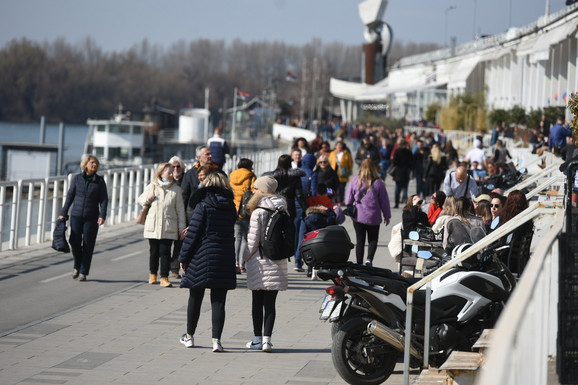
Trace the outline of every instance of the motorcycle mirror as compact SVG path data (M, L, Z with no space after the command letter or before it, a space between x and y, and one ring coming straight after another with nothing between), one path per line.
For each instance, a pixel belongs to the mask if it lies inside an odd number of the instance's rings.
M419 239L419 233L416 231L411 231L409 234L409 239L416 241L420 240Z
M493 219L491 223L490 228L493 230L498 226L499 222L499 217L497 217Z
M492 184L488 184L487 187L487 189L491 191L492 190L494 189L494 185Z
M431 251L425 250L421 250L420 252L419 250L417 254L419 258L424 259L428 259L432 257L432 255Z
M417 245L413 245L411 249L412 253L418 253L418 247Z
M513 236L513 234L511 233L507 236L506 241L506 243L509 244L511 243Z
M518 167L519 166L522 165L523 161L523 159L519 159L517 162Z
M520 174L524 175L522 174L526 174L527 170L526 168L522 168L521 170L520 168L520 172L519 170Z

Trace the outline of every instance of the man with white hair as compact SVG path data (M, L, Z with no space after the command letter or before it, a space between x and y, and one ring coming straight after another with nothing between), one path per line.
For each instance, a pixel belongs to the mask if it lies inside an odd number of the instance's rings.
M487 165L487 160L485 152L482 148L482 144L481 140L477 139L474 142L474 147L466 155L465 159L463 160L471 164L474 162L478 162L478 164L483 166L485 170Z

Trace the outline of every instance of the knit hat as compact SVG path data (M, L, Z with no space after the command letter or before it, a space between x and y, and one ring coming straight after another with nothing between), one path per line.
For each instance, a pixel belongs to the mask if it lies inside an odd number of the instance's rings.
M262 176L264 177L260 177L254 182L254 186L264 193L271 194L275 193L277 189L278 185L278 183L275 178L274 178L270 176Z

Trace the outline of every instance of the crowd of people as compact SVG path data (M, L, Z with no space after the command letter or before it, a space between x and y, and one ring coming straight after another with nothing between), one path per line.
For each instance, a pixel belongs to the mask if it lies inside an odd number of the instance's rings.
M521 191L511 191L506 198L499 189L488 190L480 187L484 181L504 170L510 156L501 139L499 127L492 132L492 152L484 149L480 137L462 159L442 129L432 133L405 133L401 128L391 131L382 126L336 126L322 130L310 144L303 138L296 139L291 152L280 156L276 168L258 176L253 171L253 161L241 158L228 177L223 170L229 147L219 127L207 144L197 147L195 164L186 172L184 162L177 156L159 165L152 179L138 199L138 204L148 208L142 234L149 242L149 284L156 284L160 273L160 287L172 287L169 277L180 280L180 287L189 289L186 331L179 340L185 347L192 347L205 290L210 288L213 352L223 352L221 337L225 321L225 307L227 292L237 287L236 275L246 273L248 288L252 294L253 339L247 343L247 348L271 352L277 294L288 288L288 264L285 259L277 260L267 257L262 249L267 224L274 210L284 212L290 217L295 229L293 269L297 272L305 272L299 247L305 233L345 221L345 214L351 217L355 234L355 258L357 263L372 266L375 257L381 223L389 226L392 209L402 209L402 237L407 238L410 231L419 227L443 234L443 248L449 252L457 245L485 235L494 229L493 222L502 226L529 206L525 196ZM65 221L72 205L70 242L74 258L73 279L87 280L98 228L106 219L108 197L104 179L97 174L99 163L96 157L88 156L81 163L82 172L73 178L60 218ZM560 119L549 133L550 141L535 137L547 144L535 149L542 152L544 147L556 153L564 153L570 132ZM392 208L385 181L390 177L395 184ZM532 232L532 221L519 226L520 231ZM411 179L415 179L415 194L408 192ZM345 138L352 138L353 150L348 147Z

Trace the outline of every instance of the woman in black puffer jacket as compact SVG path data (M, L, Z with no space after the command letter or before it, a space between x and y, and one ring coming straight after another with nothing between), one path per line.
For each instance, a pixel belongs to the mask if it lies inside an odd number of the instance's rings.
M236 277L234 239L234 227L237 217L237 213L233 198L233 193L227 177L220 173L210 173L204 181L204 187L197 190L191 199L194 203L195 208L191 218L186 236L183 243L179 259L184 275L180 286L190 289L187 314L187 332L181 338L180 342L187 347L194 347L193 338L198 322L205 289L211 289L212 325L213 351L218 352L224 351L220 341L225 319L225 304L227 291L236 288Z

